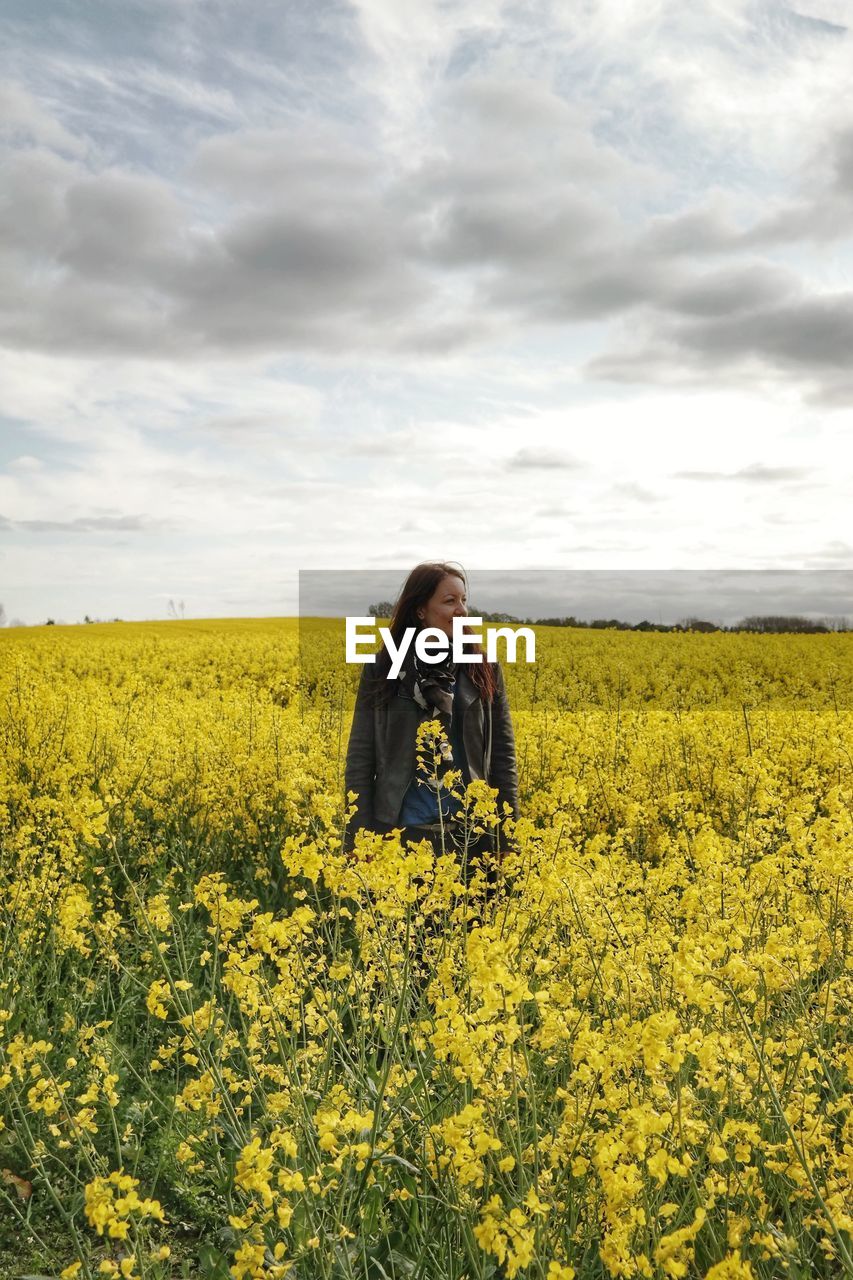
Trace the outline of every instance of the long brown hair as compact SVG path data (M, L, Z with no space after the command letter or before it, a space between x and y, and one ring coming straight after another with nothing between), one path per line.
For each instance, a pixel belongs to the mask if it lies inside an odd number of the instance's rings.
M451 575L462 581L467 593L468 585L464 569L459 565L443 562L426 562L418 565L410 572L395 603L389 629L395 645L399 645L407 628L412 627L417 631L423 628L416 610L429 601L443 578ZM492 701L496 688L495 676L491 664L487 663L480 643L470 643L467 648L482 655L482 660L465 667L483 700ZM377 675L387 676L391 661L389 652L384 646L376 659ZM391 684L386 680L385 685Z

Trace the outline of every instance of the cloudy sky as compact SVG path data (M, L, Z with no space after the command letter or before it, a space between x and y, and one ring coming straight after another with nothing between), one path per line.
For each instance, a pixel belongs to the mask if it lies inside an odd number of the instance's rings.
M298 570L403 568L423 558L450 558L476 569L853 569L849 497L853 484L853 108L849 107L853 5L846 0L519 0L125 0L121 3L5 0L0 35L7 56L0 97L0 593L8 619L161 618L182 601L186 617L294 613Z

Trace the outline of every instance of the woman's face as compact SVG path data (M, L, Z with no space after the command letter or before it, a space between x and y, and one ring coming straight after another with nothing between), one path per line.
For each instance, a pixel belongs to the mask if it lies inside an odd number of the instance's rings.
M448 637L452 639L453 618L467 616L467 597L464 581L453 575L446 575L439 583L431 598L417 609L418 618L422 627L434 627L444 632Z

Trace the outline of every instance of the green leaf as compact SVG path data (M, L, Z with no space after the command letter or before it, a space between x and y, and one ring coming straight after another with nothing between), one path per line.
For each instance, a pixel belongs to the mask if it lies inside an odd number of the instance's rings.
M402 1254L396 1249L391 1251L390 1258L393 1264L395 1274L399 1277L415 1275L416 1265L415 1260Z
M379 1212L383 1198L383 1192L381 1187L377 1185L370 1188L364 1195L362 1199L361 1224L360 1235L369 1239L376 1231Z
M231 1280L228 1257L213 1245L205 1243L198 1246L198 1260L203 1280Z
M420 1171L417 1167L397 1154L391 1153L384 1153L374 1158L376 1162L382 1164L393 1163L403 1168L413 1174L418 1175Z

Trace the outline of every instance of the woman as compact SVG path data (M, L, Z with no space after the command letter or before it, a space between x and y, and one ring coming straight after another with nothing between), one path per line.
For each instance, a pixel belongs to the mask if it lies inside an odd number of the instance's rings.
M513 818L518 818L518 783L514 736L501 666L485 662L454 664L451 651L440 663L423 663L411 643L397 679L387 679L392 659L385 648L363 668L348 746L345 774L346 791L357 793L357 809L347 833L350 848L360 827L381 833L402 827L404 840L428 838L440 850L443 828L452 836L454 802L448 794L430 787L428 775L417 773L416 744L418 725L428 720L439 720L447 733L453 756L440 770L461 769L463 788L471 779L482 779L497 790L498 813L503 817L503 804L509 804ZM454 618L467 616L467 584L462 570L447 563L424 563L411 571L395 606L389 631L398 647L407 629L439 628L451 639ZM497 835L479 843L474 852L490 846L499 854L506 843L499 826Z

